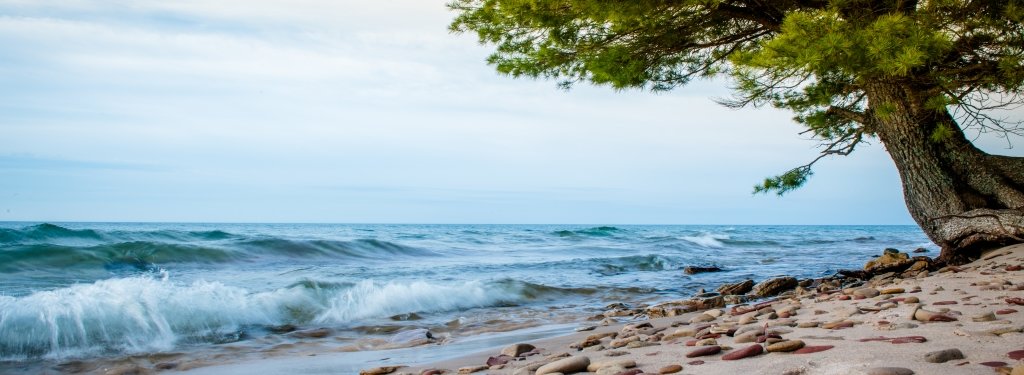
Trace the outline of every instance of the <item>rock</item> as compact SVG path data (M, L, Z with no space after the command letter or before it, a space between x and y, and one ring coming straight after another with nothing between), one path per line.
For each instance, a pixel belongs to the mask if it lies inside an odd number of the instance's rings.
M805 345L803 341L799 340L788 340L769 345L765 349L769 352L791 352L797 350L801 348Z
M714 321L716 318L705 313L703 313L696 316L695 316L688 321L691 323L700 323Z
M635 361L627 359L619 359L617 360L608 360L590 363L585 369L589 372L596 372L602 368L611 367L621 367L624 369L636 367Z
M921 321L934 322L945 322L956 321L958 320L954 317L936 312L930 311L924 309L918 308L913 314L914 319Z
M638 369L630 369L632 370L628 370L614 374L617 375L636 375L641 374L644 372L642 370Z
M1024 350L1015 350L1017 351L1012 351L1007 353L1008 357L1015 360L1019 360L1024 359Z
M853 295L857 297L871 298L879 295L881 293L877 289L871 288L863 288L853 291Z
M866 375L913 375L914 371L906 368L894 367L874 367L876 368L871 368L866 371Z
M755 285L750 293L758 297L767 297L776 295L786 290L791 289L797 286L798 280L793 277L786 276L770 279L762 282Z
M495 357L489 357L486 362L486 366L495 366L502 365L506 364L514 358L514 357L503 354Z
M441 375L446 373L446 370L438 369L427 369L422 371L419 375Z
M964 359L965 358L962 352L959 349L953 348L952 349L948 349L930 352L926 354L924 358L926 362L935 363L943 363L952 360Z
M433 341L434 337L432 333L425 329L413 329L399 332L392 336L388 341L392 344L415 345L421 345Z
M998 315L1005 315L1014 313L1018 312L1017 310L1013 309L1001 309L994 312Z
M880 293L885 295L898 294L905 293L905 289L903 288L888 288L881 290Z
M396 371L401 368L406 367L407 366L382 366L374 368L365 370L361 370L359 374L362 375L383 375L390 374Z
M700 273L717 272L722 271L722 269L716 266L701 267L699 266L688 266L683 269L685 274L691 275Z
M915 253L925 253L930 251L924 248L920 248L920 247L912 251Z
M661 368L658 373L661 374L671 374L676 373L682 371L683 367L682 366L677 364L672 364L674 365L669 365Z
M829 345L825 345L823 346L805 346L793 352L795 354L806 354L815 353L832 349L835 346Z
M814 328L819 326L820 322L813 321L810 321L806 322L801 322L797 324L798 329L799 328Z
M458 374L471 374L476 372L483 371L489 369L489 366L466 366L468 367L463 367L458 369Z
M987 312L989 313L984 313L971 317L972 321L977 322L986 322L993 321L997 319L995 313L993 312Z
M535 349L535 346L525 343L518 343L507 346L503 348L500 354L512 357L518 357L523 354L531 351Z
M589 357L583 356L576 356L555 361L547 364L537 369L535 375L540 375L556 373L570 374L573 373L586 371L590 361Z
M896 265L905 263L909 264L910 260L909 255L905 253L900 253L898 250L889 248L885 250L882 256L879 257L867 262L864 267L864 271L870 271Z
M763 348L760 344L755 344L750 346L730 352L722 356L722 360L737 360L749 357L758 355L763 353Z
M837 322L824 323L821 327L825 329L840 329L854 327L855 323L851 321L835 321Z
M920 301L918 297L910 296L912 297L906 297L903 301L904 304L917 303L921 302Z
M1010 375L1024 375L1024 364L1018 364L1012 370Z
M754 285L755 284L753 280L748 279L740 282L729 284L724 284L720 286L717 290L720 294L725 295L741 295L751 291Z
M711 346L706 346L692 351L686 354L686 358L691 358L703 356L716 354L721 351L721 347L716 345Z

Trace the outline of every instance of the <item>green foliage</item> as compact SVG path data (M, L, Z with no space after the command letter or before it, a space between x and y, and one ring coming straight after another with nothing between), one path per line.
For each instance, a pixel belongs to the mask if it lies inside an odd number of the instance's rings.
M984 1L950 0L910 1L898 0L779 0L767 1L733 0L454 0L449 6L458 13L451 25L452 32L474 32L482 43L496 46L487 63L509 76L558 80L564 88L582 81L622 89L670 90L695 79L726 74L733 79L735 97L722 103L734 107L770 105L792 111L797 122L807 127L808 133L822 141L822 155L849 155L863 138L876 135L877 125L906 114L907 106L872 96L872 85L894 85L915 90L916 106L938 114L978 93L1022 94L1024 87L1024 0ZM807 182L813 163L765 180L754 192L786 193ZM938 141L961 130L947 123L932 130L931 138Z

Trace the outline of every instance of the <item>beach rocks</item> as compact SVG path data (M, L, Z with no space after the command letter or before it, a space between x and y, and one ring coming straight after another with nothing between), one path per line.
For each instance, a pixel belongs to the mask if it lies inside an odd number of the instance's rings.
M685 274L690 275L701 273L716 272L722 271L721 267L713 266L704 267L696 266L688 266L683 269Z
M791 289L797 286L798 281L795 277L784 276L770 279L754 285L750 293L751 294L757 297L767 297L776 295L786 290Z
M754 344L744 348L732 351L722 356L722 360L737 360L761 354L764 351L762 346L758 344Z
M568 374L586 371L590 363L589 357L583 356L576 356L555 361L542 366L537 369L535 375L540 375L557 373Z
M926 362L935 363L943 363L952 360L964 359L965 358L962 352L959 349L953 348L952 349L948 349L931 352L927 353L924 358Z
M523 354L534 350L536 348L533 345L524 343L519 343L507 346L503 348L500 354L512 357L518 357Z
M618 360L608 360L596 362L593 362L586 366L586 370L589 372L597 372L603 368L616 367L620 368L625 369L636 367L635 361L627 359L620 359Z
M870 271L905 264L909 265L911 261L908 254L904 253L900 253L897 249L888 248L884 250L883 255L867 262L864 267L864 271Z
M658 373L661 374L671 374L680 372L683 368L682 366L677 364L672 364L674 365L669 365L661 368Z
M745 294L753 289L754 284L755 284L753 280L748 279L740 282L729 284L724 284L720 286L717 290L720 294L725 295L740 295Z
M867 375L913 375L914 371L906 368L894 367L876 367L868 369L865 373Z
M919 321L932 322L945 322L956 321L958 320L954 317L944 314L919 308L913 313L913 318Z
M863 288L855 290L852 294L856 297L871 298L877 296L881 293L879 290L872 288Z
M765 349L769 352L791 352L799 349L804 347L805 343L800 340L788 340L768 345Z
M406 366L382 366L365 370L361 370L359 374L362 375L384 375L393 373L399 369Z
M477 372L483 371L489 369L489 366L483 365L479 366L471 366L463 367L458 369L458 374L471 374Z
M1012 351L1007 353L1008 357L1015 360L1019 360L1024 359L1024 350L1015 350L1017 351Z
M795 354L808 354L820 352L832 349L835 346L829 345L824 345L822 346L805 346L793 352Z
M711 346L705 346L687 353L686 356L688 358L693 358L703 356L716 354L721 352L721 347L717 345L713 345Z

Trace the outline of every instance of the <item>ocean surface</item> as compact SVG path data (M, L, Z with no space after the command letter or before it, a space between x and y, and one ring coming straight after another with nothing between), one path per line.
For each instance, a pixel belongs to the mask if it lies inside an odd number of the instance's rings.
M495 332L521 330L580 321L614 302L651 303L689 297L701 288L713 289L721 283L783 275L811 278L831 275L842 268L857 268L888 246L907 251L924 246L935 256L937 249L916 226L695 226L479 225L175 224L135 223L0 223L0 362L14 367L27 363L50 363L157 355L202 357L215 362L218 355L263 356L324 352L379 350L399 346L403 331L426 328L439 340L453 342ZM683 267L715 264L726 271L685 276ZM329 335L303 334L324 327Z

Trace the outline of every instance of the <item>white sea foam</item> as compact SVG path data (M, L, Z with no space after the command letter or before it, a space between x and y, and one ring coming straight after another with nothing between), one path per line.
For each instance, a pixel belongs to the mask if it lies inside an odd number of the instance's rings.
M106 280L35 293L22 297L0 296L0 360L15 360L33 357L60 358L89 356L105 353L137 353L170 350L182 342L210 342L235 333L245 325L277 325L289 323L347 324L360 319L379 318L410 312L435 312L486 306L524 299L525 284L516 282L439 284L423 281L382 283L366 280L353 286L327 290L316 290L299 285L265 292L255 292L214 282L196 282L189 284L177 284L165 278L133 277Z
M717 234L705 232L697 236L685 236L680 238L700 246L711 248L722 248L726 245L720 241L731 239L727 234Z
M459 284L447 285L418 281L406 283L392 282L383 283L370 280L365 280L329 299L327 309L317 317L317 322L345 322L372 317L389 316L409 312L430 312L447 311L477 307L491 306L506 301L514 301L522 298L521 291L514 286L505 287L473 281Z

